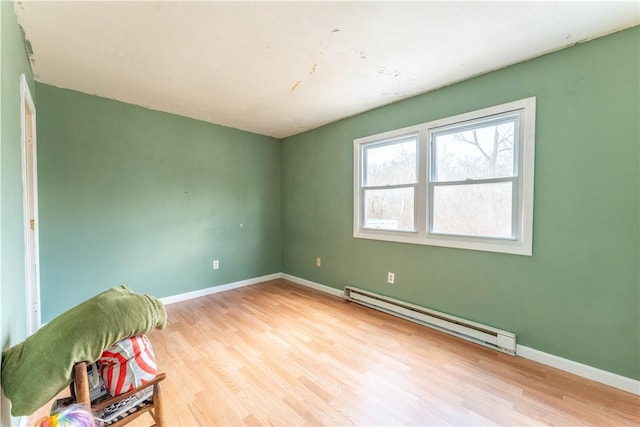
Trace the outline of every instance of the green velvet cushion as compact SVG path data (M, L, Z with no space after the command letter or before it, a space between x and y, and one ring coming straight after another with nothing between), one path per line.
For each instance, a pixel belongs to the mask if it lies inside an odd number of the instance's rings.
M99 359L103 350L123 339L132 336L149 333L156 328L162 329L166 326L167 316L163 304L156 298L134 292L125 286L119 286L106 291L67 311L44 326L23 342L3 352L2 356L1 377L2 386L5 394L12 404L11 411L12 416L30 415L45 404L71 382L73 364L83 361L94 362Z

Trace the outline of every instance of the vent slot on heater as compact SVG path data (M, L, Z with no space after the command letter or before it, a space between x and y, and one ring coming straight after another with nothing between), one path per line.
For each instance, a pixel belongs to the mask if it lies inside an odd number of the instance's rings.
M516 351L516 336L512 333L429 309L350 286L346 286L343 291L347 300L436 329L441 331L508 354L515 355Z

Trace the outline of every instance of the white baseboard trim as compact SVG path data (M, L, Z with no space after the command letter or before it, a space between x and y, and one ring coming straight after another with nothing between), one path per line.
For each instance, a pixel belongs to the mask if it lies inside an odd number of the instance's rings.
M166 305L188 300L204 296L238 288L253 285L264 282L277 279L285 279L298 284L308 287L336 296L344 298L344 294L342 290L337 289L284 273L276 273L272 274L236 282L216 286L167 297L160 298L161 302Z
M516 351L516 355L548 366L552 367L619 389L638 395L640 395L640 381L626 377L607 371L577 362L521 345L517 345Z
M331 287L314 282L294 276L285 273L281 273L281 278L301 285L321 291L339 297L344 298L344 291Z
M567 359L518 344L516 348L516 355L523 358L527 359L583 377L633 394L640 395L640 381ZM275 273L268 275L254 278L194 291L160 299L165 305L242 287L280 278L339 297L344 298L344 291L284 273ZM26 423L27 417L20 421Z
M168 297L160 298L161 302L166 305L188 300L208 295L235 289L246 286L254 285L260 283L281 278L283 274L279 273L272 274L230 283L211 287Z

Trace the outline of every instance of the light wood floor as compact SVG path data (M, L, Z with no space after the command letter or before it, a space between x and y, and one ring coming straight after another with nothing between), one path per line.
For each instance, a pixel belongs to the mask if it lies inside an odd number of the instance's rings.
M167 306L169 326L150 335L159 367L169 376L164 383L167 417L172 425L277 425L281 426L328 425L640 425L640 397L520 358L506 355L358 305L282 280L277 280ZM133 425L144 425L144 417Z

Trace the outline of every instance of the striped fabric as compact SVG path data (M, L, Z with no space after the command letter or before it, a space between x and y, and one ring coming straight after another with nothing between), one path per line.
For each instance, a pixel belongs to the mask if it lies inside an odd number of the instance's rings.
M157 375L157 370L154 353L149 340L145 335L140 335L122 340L105 350L98 361L101 376L109 393L114 396L130 391L139 386L153 379Z

